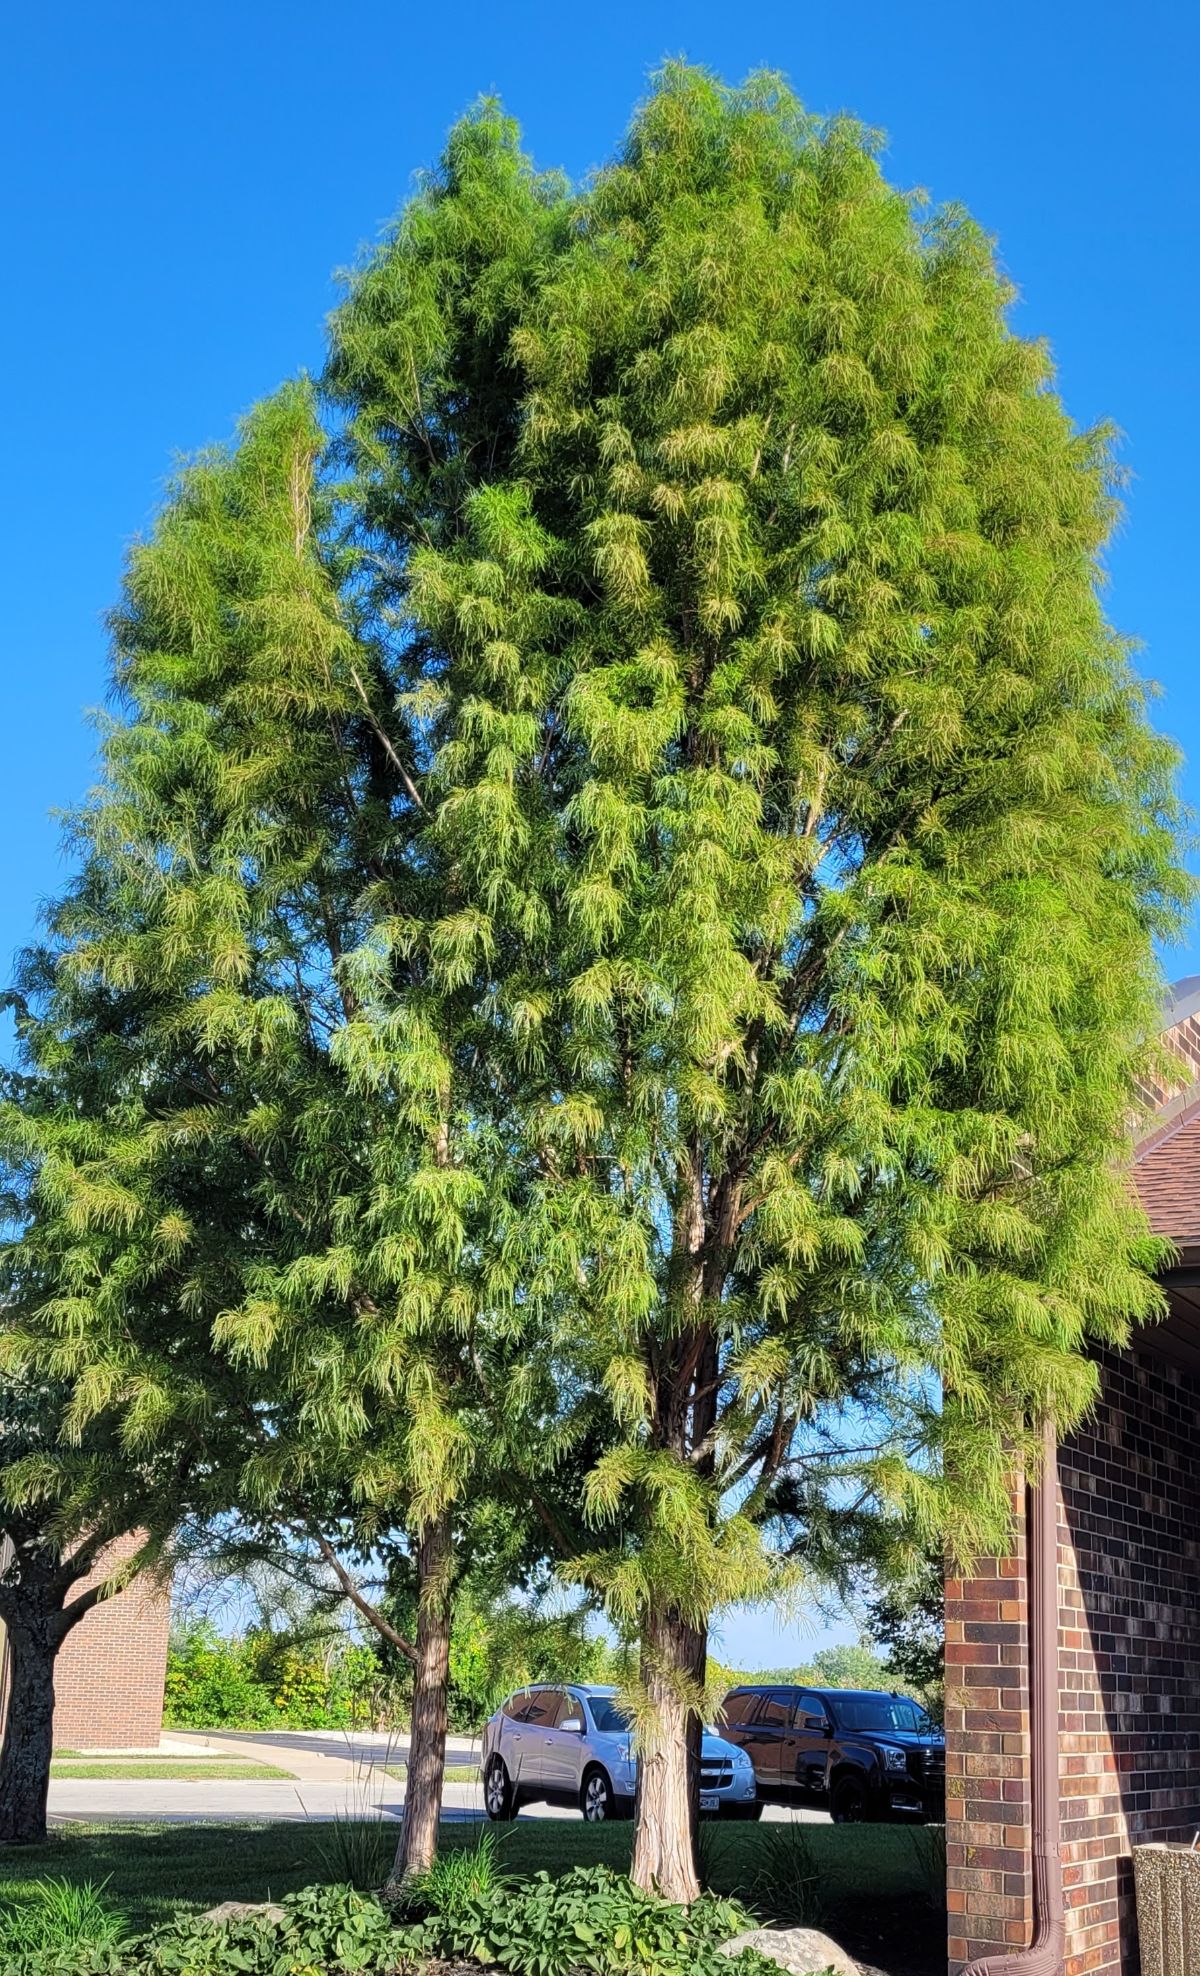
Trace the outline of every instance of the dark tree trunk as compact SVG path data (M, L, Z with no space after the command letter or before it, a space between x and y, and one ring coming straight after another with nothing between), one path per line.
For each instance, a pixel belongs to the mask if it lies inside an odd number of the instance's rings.
M448 1715L449 1659L453 1596L453 1556L451 1519L448 1510L422 1527L418 1548L418 1606L414 1692L403 1827L387 1890L392 1891L429 1870L436 1855L443 1793Z
M61 1607L50 1611L27 1613L7 1626L9 1686L0 1761L0 1844L32 1844L46 1839L48 1790L53 1743L53 1729L55 1657L64 1634Z
M631 1875L637 1886L675 1903L690 1904L700 1893L697 1841L701 1718L685 1698L703 1676L707 1649L706 1633L685 1622L677 1612L650 1612L643 1627L641 1679L656 1720L640 1750Z

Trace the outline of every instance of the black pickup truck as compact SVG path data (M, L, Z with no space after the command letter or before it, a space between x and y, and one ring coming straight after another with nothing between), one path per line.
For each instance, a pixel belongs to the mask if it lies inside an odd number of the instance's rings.
M763 1684L736 1687L724 1698L718 1732L752 1757L759 1796L780 1801L814 1800L826 1804L835 1822L857 1822L904 1814L938 1822L944 1817L945 1737L915 1700L894 1693L819 1689Z

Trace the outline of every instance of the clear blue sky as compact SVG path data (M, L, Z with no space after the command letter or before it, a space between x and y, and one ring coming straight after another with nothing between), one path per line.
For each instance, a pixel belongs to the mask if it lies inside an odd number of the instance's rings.
M1109 416L1122 428L1133 480L1125 525L1111 555L1110 614L1145 643L1144 669L1164 686L1158 719L1192 757L1186 787L1200 800L1200 686L1195 665L1200 239L1196 101L1200 13L1176 0L1011 0L996 6L887 0L604 1L600 4L401 6L377 0L207 0L189 7L148 0L69 1L11 12L0 67L0 177L6 274L0 352L5 385L0 638L0 973L62 875L51 806L72 802L89 783L92 740L82 715L105 694L103 612L116 593L123 547L151 518L173 456L227 435L235 415L297 367L320 365L323 320L337 293L331 276L388 220L458 112L480 92L498 92L520 120L537 161L582 174L612 150L650 67L680 52L735 79L760 64L782 69L813 110L849 109L888 131L891 176L967 205L995 236L1023 297L1015 325L1052 341L1066 402L1080 424ZM1171 976L1200 969L1200 942L1165 959ZM761 1621L766 1657L790 1657ZM726 1637L730 1658L751 1643Z

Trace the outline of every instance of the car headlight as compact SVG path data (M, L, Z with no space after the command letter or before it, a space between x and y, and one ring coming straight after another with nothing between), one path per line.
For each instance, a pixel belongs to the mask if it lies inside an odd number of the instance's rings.
M628 1743L617 1745L616 1755L619 1761L623 1763L628 1764L633 1761L633 1757L631 1747Z
M734 1767L741 1769L752 1768L751 1760L745 1749L737 1748L733 1760Z
M885 1765L890 1770L905 1770L907 1766L907 1759L906 1752L901 1749L889 1748L884 1751Z

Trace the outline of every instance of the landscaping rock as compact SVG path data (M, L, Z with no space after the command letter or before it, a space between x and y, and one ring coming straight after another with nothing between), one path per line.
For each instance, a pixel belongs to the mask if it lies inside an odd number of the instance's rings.
M791 1976L823 1976L823 1971L832 1970L839 1976L860 1976L860 1965L846 1954L835 1941L820 1931L812 1928L775 1929L759 1928L743 1932L721 1946L721 1954L734 1956L746 1949L752 1949L771 1960Z
M287 1919L286 1910L281 1906L273 1902L255 1903L228 1900L202 1913L198 1919L219 1924L259 1918L277 1924Z

